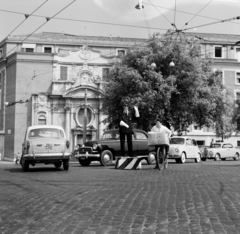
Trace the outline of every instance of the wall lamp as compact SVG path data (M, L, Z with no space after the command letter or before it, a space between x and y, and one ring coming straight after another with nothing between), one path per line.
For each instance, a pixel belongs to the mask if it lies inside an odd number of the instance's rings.
M28 102L29 100L28 99L24 101L22 100L18 101L9 103L10 102L5 102L5 105L8 106L12 106L19 103L20 104Z

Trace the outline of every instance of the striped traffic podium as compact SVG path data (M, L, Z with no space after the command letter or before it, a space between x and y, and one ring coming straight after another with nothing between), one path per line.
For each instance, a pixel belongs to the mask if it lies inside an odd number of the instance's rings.
M116 160L115 169L126 170L132 170L141 169L142 167L142 160L145 159L147 160L148 157L146 156L137 156L135 157L116 157Z

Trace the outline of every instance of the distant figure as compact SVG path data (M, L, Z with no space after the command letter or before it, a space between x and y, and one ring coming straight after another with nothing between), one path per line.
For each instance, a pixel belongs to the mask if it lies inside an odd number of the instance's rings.
M214 139L212 139L210 144L210 148L212 148L214 141Z
M20 163L20 153L18 152L16 157L15 162L17 165Z

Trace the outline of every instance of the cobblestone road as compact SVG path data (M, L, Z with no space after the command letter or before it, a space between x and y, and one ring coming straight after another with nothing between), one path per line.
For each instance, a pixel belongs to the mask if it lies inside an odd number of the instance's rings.
M142 170L116 170L113 166L105 168L97 163L88 167L82 167L78 164L71 164L68 172L49 165L30 167L30 171L26 173L21 170L20 166L9 163L0 163L0 234L11 234L34 233L39 234L78 234L158 234L163 233L170 234L198 234L202 233L211 234L235 234L240 233L240 161L210 161L197 163L190 161L185 164L170 163L168 169L161 172L153 170L153 166L143 165Z

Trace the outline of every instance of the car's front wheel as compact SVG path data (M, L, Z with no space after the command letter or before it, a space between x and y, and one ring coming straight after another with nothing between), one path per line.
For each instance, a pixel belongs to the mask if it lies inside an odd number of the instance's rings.
M111 166L113 159L113 155L111 151L109 150L104 150L101 154L100 162L102 166Z
M201 161L201 156L198 152L197 158L195 158L195 162L198 163Z
M62 162L61 161L57 161L59 162L54 163L54 165L56 168L60 168L62 166Z
M149 152L147 160L147 163L150 165L152 165L156 164L156 160L155 157L156 153L154 152Z
M220 154L218 152L215 156L215 159L213 160L218 161L220 160Z
M64 160L63 163L63 168L64 170L68 170L69 168L69 158L68 160Z
M25 172L29 170L29 163L27 161L23 160L21 160L21 164L22 168Z
M186 162L186 154L184 152L181 154L180 163L182 163L182 164Z

